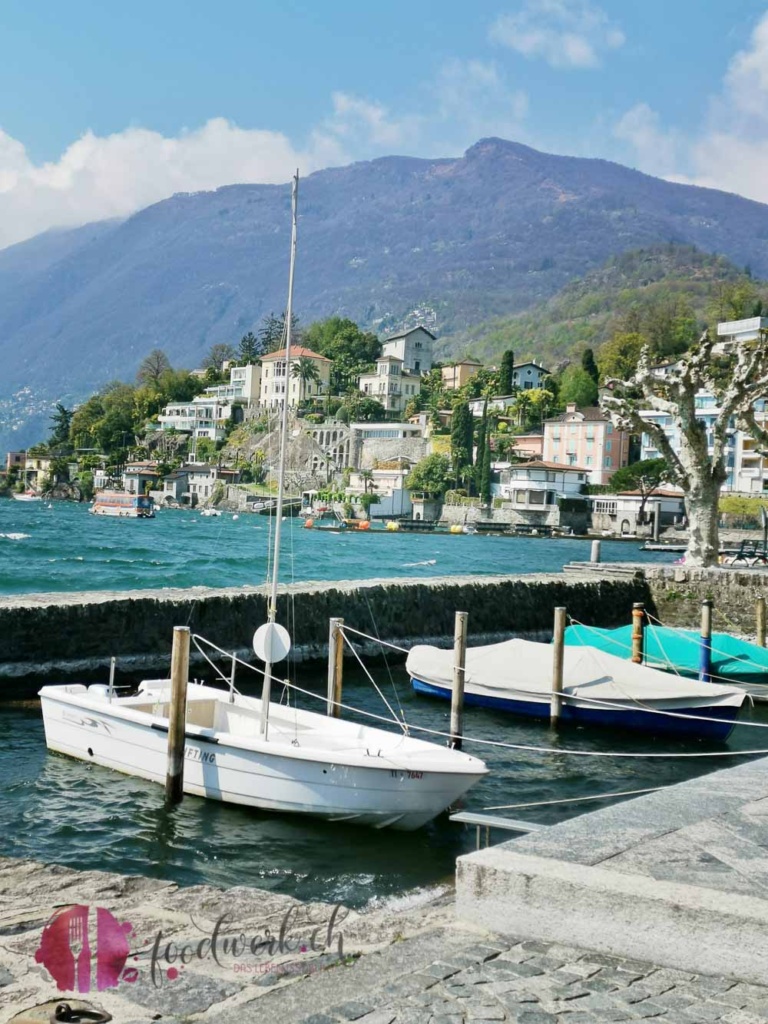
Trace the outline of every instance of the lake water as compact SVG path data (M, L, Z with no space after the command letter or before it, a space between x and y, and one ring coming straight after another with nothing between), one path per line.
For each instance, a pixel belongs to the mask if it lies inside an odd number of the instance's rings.
M0 776L4 782L0 813L0 854L173 879L180 883L247 884L270 888L306 899L340 900L356 907L452 879L456 855L474 848L476 831L441 819L415 833L384 832L259 813L189 797L169 815L163 808L163 788L47 752L38 702L0 702ZM0 594L168 587L253 585L265 581L272 519L247 514L208 519L190 511L162 512L152 521L116 520L90 516L86 505L0 502ZM430 575L520 573L560 570L565 562L589 558L589 541L480 536L331 534L304 530L299 521L285 521L285 581ZM501 804L569 798L667 784L735 762L731 759L674 761L602 759L467 746L486 760L492 772L465 797L465 807L481 811ZM654 750L701 751L713 748L693 741L656 740L602 730L568 728L553 738L547 726L480 709L468 710L465 727L468 735L516 743L640 753ZM449 726L447 704L413 694L403 669L378 665L375 672L390 700L396 692L410 722L444 730ZM381 701L364 678L345 667L345 702L381 714ZM582 803L506 811L511 816L551 823L596 806ZM603 542L604 560L671 561L671 556L640 552L637 543ZM729 742L730 748L759 747L764 731L738 728ZM322 692L326 683L321 674L301 674L298 683Z
M86 504L27 502L0 499L0 594L184 587L194 585L221 587L261 584L267 577L274 519L248 513L207 518L194 511L162 510L154 520L115 519L90 515ZM300 519L285 520L281 578L285 581L360 579L379 577L510 574L560 571L567 561L590 559L589 540L470 535L306 531ZM638 541L602 541L603 561L671 562L675 555L641 551Z

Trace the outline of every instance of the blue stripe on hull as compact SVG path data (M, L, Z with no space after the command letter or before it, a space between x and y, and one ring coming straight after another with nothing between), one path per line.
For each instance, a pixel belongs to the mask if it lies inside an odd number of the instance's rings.
M591 708L575 707L564 701L560 720L586 725L596 725L647 732L693 736L722 741L726 740L734 726L741 707L677 708L675 714L703 715L708 718L718 718L718 722L679 718L644 711L640 708L626 711L604 708ZM465 705L489 708L540 719L548 719L550 715L550 703L484 696L465 691ZM415 692L450 700L451 690L412 677L412 684Z

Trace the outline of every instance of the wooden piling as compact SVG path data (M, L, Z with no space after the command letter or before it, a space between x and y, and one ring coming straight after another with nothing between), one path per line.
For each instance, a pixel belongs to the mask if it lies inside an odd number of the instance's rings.
M762 647L766 647L766 601L764 597L758 597L756 604L756 634L757 644Z
M334 617L330 619L328 654L327 715L333 717L341 717L341 708L343 677L343 648L344 642L342 630L344 623L343 618Z
M642 664L644 659L644 621L645 615L644 604L640 602L634 602L632 609L632 651L631 662L638 664Z
M564 644L564 636L566 625L566 607L556 607L554 611L552 691L550 720L553 727L557 728L561 716L562 706L563 674Z
M450 746L458 751L462 748L463 732L463 719L467 634L468 613L457 610L455 614L454 659L450 726Z
M190 628L174 626L171 666L171 697L168 712L168 752L165 797L168 806L179 803L183 796L183 781L187 689L189 666Z
M703 682L711 682L711 645L713 600L709 599L702 600L701 611L700 652L700 666L699 679Z

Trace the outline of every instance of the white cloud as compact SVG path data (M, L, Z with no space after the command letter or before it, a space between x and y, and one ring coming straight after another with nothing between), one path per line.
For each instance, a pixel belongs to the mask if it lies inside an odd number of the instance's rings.
M593 68L598 66L603 52L619 48L625 43L625 36L617 26L611 23L604 11L585 0L526 0L518 11L500 16L492 26L490 34L492 40L529 58L541 57L553 67L568 68Z
M643 169L672 179L733 192L768 203L768 12L756 24L746 48L734 55L725 74L720 92L712 98L706 122L698 132L694 131L685 137L671 129L664 129L657 113L645 104L638 104L624 115L614 128L614 135L631 146L639 166Z
M303 173L347 158L335 140L320 134L313 137L309 148L299 151L282 133L242 129L221 118L210 120L200 128L171 138L142 128L130 128L103 138L88 132L70 145L57 161L34 165L23 145L0 130L0 248L55 226L73 226L96 220L126 215L180 191L206 190L233 183L287 181L298 165Z
M680 151L682 142L677 133L665 130L661 125L660 116L645 103L639 103L624 114L614 127L614 136L629 144L633 149L643 170L649 173L663 177L677 174L680 164Z
M446 125L459 125L466 139L473 142L484 136L516 137L522 132L529 105L528 94L524 91L510 87L496 64L478 61L465 61L453 60L445 64L437 75L433 90L437 100L437 117Z

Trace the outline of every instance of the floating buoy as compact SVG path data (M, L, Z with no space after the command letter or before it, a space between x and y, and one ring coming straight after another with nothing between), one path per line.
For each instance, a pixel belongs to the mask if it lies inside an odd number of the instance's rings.
M310 529L314 527L314 523L313 519L309 518L304 521L304 527L302 528L309 529Z
M386 528L388 531L395 532L399 531L400 527L399 523L395 521L390 521L386 524Z
M449 531L452 534L463 534L463 526L458 524L454 524L450 526Z
M235 521L239 519L239 517L236 513L234 516L233 514L233 521Z
M370 529L370 521L366 520L361 520L358 524L358 529L361 530L366 531Z

